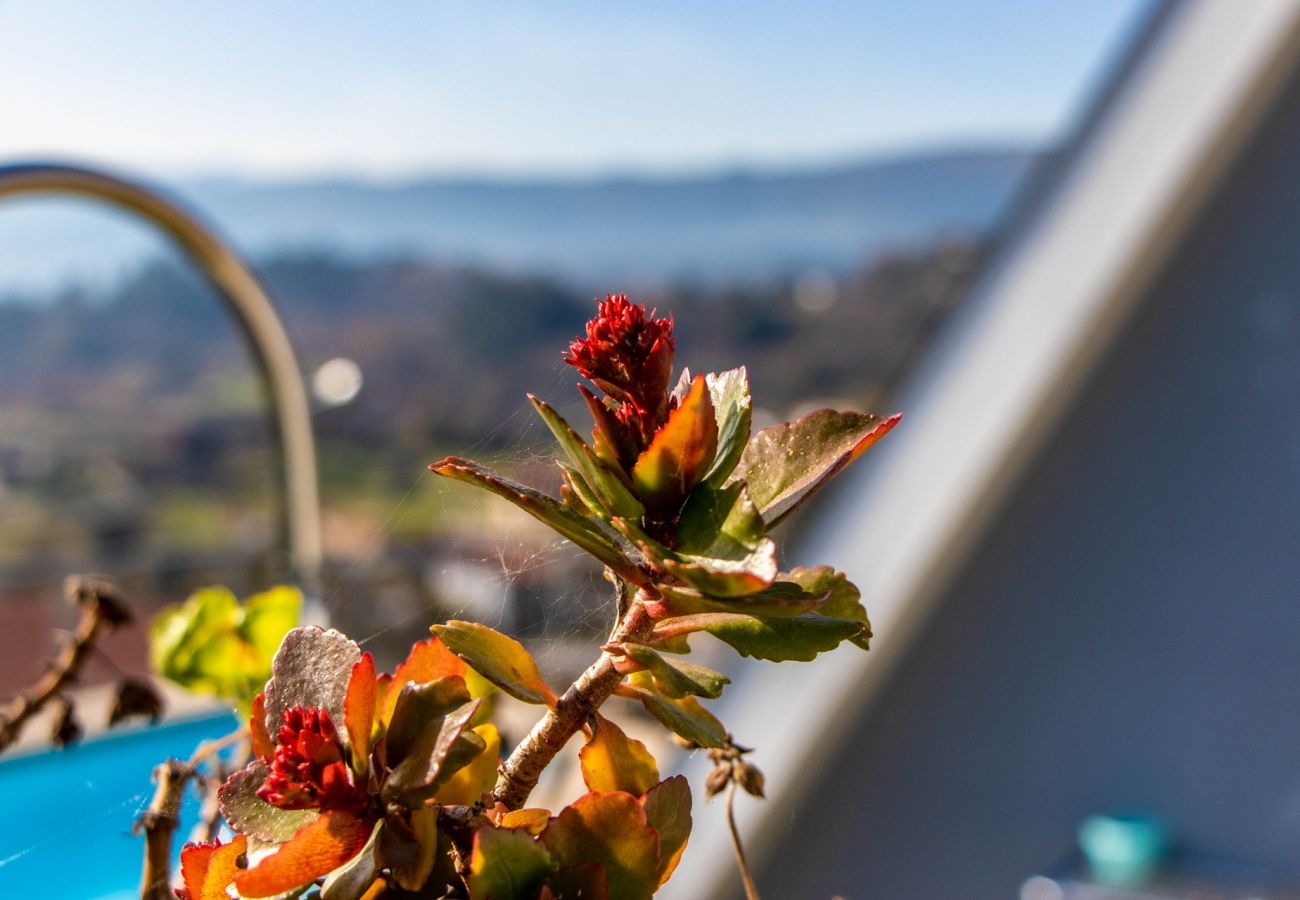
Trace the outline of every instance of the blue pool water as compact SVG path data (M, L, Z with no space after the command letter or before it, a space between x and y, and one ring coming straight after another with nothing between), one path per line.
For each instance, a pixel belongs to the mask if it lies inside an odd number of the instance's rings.
M117 732L59 751L33 754L0 760L0 897L35 896L60 900L138 897L144 839L132 835L132 824L149 803L153 790L151 771L168 756L187 759L202 741L218 738L234 730L238 724L233 714L223 712L154 727ZM198 800L189 790L175 844L177 854L198 815Z

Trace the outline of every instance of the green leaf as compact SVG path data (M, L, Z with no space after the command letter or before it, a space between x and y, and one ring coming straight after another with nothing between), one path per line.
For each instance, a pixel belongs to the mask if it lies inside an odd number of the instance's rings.
M709 597L739 597L762 591L772 585L778 573L775 544L771 539L763 538L754 549L741 559L727 559L685 554L662 560L661 564L666 571L679 578Z
M681 660L666 659L650 647L636 643L617 643L606 646L610 652L628 657L643 667L653 675L657 689L670 698L677 699L692 695L715 699L721 695L723 687L731 681L722 674L703 666Z
M735 469L743 453L749 438L751 423L751 401L746 367L741 367L721 373L707 375L706 379L717 418L719 435L717 452L711 468L705 477L705 482L714 487L721 486Z
M830 618L847 620L861 623L863 627L860 633L848 638L863 649L867 649L872 634L866 610L860 601L860 591L842 572L838 572L829 566L817 566L808 568L796 567L786 576L809 594L823 595L827 598L815 609L818 615Z
M727 612L761 616L790 617L819 609L830 597L830 593L810 594L794 582L777 580L770 587L758 592L738 597L710 597L693 588L674 585L659 585L663 604L676 616L708 612ZM778 579L789 576L778 575Z
M763 430L751 438L730 480L746 482L752 499L769 528L773 527L837 473L863 453L895 426L901 417L897 415L886 417L822 409L794 421Z
M692 798L689 784L684 776L678 775L664 780L646 792L641 802L649 823L659 833L659 885L668 880L684 852L692 824L691 818Z
M256 791L265 783L270 771L267 761L258 759L229 777L219 790L218 801L222 816L234 831L264 842L279 843L290 840L298 830L316 819L320 813L316 810L285 810L271 805L257 796Z
M706 631L733 647L742 655L777 662L790 660L811 661L818 653L833 649L846 639L853 640L869 633L864 623L812 614L783 618L768 618L732 613L706 613L663 620L655 629L662 629L665 637L696 631Z
M156 672L193 692L214 694L237 704L246 711L252 697L259 693L271 673L271 660L283 636L297 622L302 595L294 588L278 587L252 597L242 606L230 591L220 586L197 590L183 603L164 608L153 620L150 636L150 660Z
M595 557L624 579L639 585L645 584L647 576L615 537L586 518L565 507L553 498L506 478L471 461L449 457L429 467L435 473L481 487L510 501Z
M718 428L712 401L704 376L698 376L679 406L670 413L668 419L655 435L650 445L641 453L631 472L633 486L652 514L661 517L674 512L689 493L702 478L717 453Z
M668 729L702 747L719 748L725 744L726 730L719 721L692 697L675 700L668 698L649 685L646 680L637 678L635 673L630 684L620 685L618 693L640 701L649 713Z
M767 530L743 483L735 482L723 488L716 488L706 483L698 485L684 504L676 532L676 548L683 553L726 559L741 559L756 548Z
M477 623L459 620L452 620L443 625L435 625L431 628L449 649L504 692L524 702L554 706L557 697L542 678L532 657L519 642L488 627Z
M596 863L603 866L610 896L625 900L648 900L658 885L658 835L650 825L638 798L624 792L592 793L585 794L551 820L539 839L560 867Z
M565 454L603 504L610 514L637 519L645 513L644 507L618 475L596 456L577 433L552 407L530 393L528 398L557 440Z
M601 792L624 791L639 797L660 781L656 761L642 742L629 738L616 724L596 713L595 728L590 738L579 751L579 760L583 778L589 790Z
M549 851L522 830L486 827L475 832L468 884L471 900L506 900L536 897L544 878L559 868Z

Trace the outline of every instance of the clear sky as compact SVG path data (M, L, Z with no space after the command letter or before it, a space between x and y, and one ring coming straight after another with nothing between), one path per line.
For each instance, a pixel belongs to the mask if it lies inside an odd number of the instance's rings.
M1150 0L791 0L659 0L633 3L608 0L317 2L110 0L0 0L0 159L55 155L164 174L224 173L268 176L338 174L391 177L423 172L574 173L615 169L669 171L735 164L787 164L988 140L1044 140L1057 132Z

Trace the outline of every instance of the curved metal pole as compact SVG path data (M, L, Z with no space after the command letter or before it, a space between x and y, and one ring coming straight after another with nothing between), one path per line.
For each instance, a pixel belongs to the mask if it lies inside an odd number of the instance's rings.
M283 469L283 522L292 573L310 600L318 595L322 548L315 450L307 397L294 351L274 306L256 278L221 240L194 216L155 191L104 173L80 167L35 163L0 167L0 198L36 194L70 194L97 199L134 214L161 228L177 243L223 297L244 332L268 390Z

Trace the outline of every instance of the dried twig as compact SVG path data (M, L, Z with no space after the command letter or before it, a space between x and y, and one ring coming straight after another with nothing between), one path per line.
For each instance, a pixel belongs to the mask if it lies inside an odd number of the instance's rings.
M615 667L614 656L603 651L600 658L587 669L558 700L554 710L548 710L501 767L494 792L497 800L513 811L522 807L546 767L572 736L584 726L599 707L611 696L624 677ZM641 604L653 598L641 589L626 611L607 643L643 642L654 626Z
M158 785L149 807L136 823L136 831L145 833L146 846L141 886L141 900L170 900L174 896L170 885L171 873L172 837L180 822L179 815L186 783L197 774L201 762L245 736L245 730L239 729L218 740L203 744L186 763L172 758L154 768L154 779Z
M727 786L725 803L727 820L739 869L742 879L747 900L759 900L758 891L749 867L735 819L733 809L736 783L733 779Z
M102 632L127 622L131 619L120 594L110 583L72 575L65 582L65 593L81 610L81 617L71 639L52 663L50 670L30 688L13 698L0 713L0 751L16 741L24 724L51 702L60 696L76 678Z
M734 743L731 735L727 735L724 747L709 750L709 758L716 765L706 778L706 798L711 799L722 791L726 792L725 804L727 821L747 900L759 900L757 888L747 861L734 815L734 798L737 785L755 797L763 798L764 794L764 776L758 768L742 758L752 750Z

